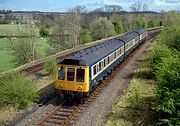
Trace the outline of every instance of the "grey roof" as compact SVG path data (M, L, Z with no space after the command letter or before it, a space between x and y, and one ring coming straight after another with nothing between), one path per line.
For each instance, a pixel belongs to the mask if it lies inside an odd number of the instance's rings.
M61 61L60 60L60 64L74 65L89 66L90 66L97 62L101 59L105 57L109 54L113 52L115 50L123 46L123 42L124 41L127 42L139 35L135 32L130 32L128 33L117 38L116 38L95 46L87 49L85 51L77 53L71 56L67 57ZM120 40L117 39L122 39Z
M147 31L147 29L138 29L134 31L139 32L137 33L141 34Z
M138 36L138 33L137 33L133 31L131 32L130 32L121 36L116 39L118 39L122 40L127 43L128 42L134 38Z

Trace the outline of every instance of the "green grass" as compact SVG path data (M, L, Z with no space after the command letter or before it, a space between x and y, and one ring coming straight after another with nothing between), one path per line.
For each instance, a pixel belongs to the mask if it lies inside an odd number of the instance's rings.
M9 45L9 41L8 40L4 38L5 39L0 39L0 73L4 71L10 70L10 69L14 68L16 63L14 62L13 61L13 56L11 55L11 51L7 49ZM39 39L38 41L38 45L39 57L42 58L47 56L46 51L49 47L50 49L50 46L47 41L47 38L37 38ZM16 41L19 41L20 38L17 38Z
M141 60L141 66L137 71L133 79L131 80L127 90L123 96L121 96L117 99L112 107L112 111L108 118L108 119L105 125L108 126L135 126L133 125L140 126L152 126L156 124L157 120L157 116L156 112L151 109L152 105L152 104L155 100L155 96L157 88L153 79L151 79L149 75L150 69L148 65L148 61L146 56L142 56L143 60Z
M22 34L22 32L26 32L27 31L28 32L29 27L30 29L30 25L24 24L19 25L15 24L1 24L0 27L0 36L21 36ZM38 33L38 29L36 27L34 31L37 33ZM19 31L19 28L21 32L17 32Z
M154 82L149 81L149 82L145 80L134 78L131 82L129 87L127 91L124 95L119 98L113 106L111 114L110 114L107 123L106 121L106 126L131 126L135 125L142 126L148 125L150 126L156 123L154 121L153 123L154 113L150 108L151 108L151 104L154 99L155 95L155 89ZM134 89L138 89L139 90L134 90ZM138 95L138 99L137 97Z
M9 42L5 39L0 39L0 73L4 71L10 70L10 69L14 68L14 63L12 62L13 58L14 57L10 54L11 53L7 51L8 43Z
M48 42L47 38L43 38L39 39L39 45L38 43L39 47L39 49L40 53L39 51L40 57L42 57L42 58L47 56L48 54L45 52L49 49L47 48L50 48L50 46Z

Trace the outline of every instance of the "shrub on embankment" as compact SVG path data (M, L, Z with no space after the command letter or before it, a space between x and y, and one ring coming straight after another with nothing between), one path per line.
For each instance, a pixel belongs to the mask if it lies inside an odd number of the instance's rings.
M180 125L180 109L179 111L180 105L180 97L179 99L180 93L180 76L179 78L180 70L180 54L179 50L180 40L179 33L180 35L180 26L179 28L169 27L170 28L165 28L163 32L161 33L159 38L155 44L151 53L151 68L153 72L156 79L156 83L158 87L157 94L157 99L153 107L158 114L159 112L159 120L158 125L170 125L168 126Z
M24 75L19 73L9 73L0 78L0 106L1 108L9 106L12 106L18 109L22 109L27 107L29 104L30 103L36 100L38 96L35 91L35 86L31 81L26 79Z

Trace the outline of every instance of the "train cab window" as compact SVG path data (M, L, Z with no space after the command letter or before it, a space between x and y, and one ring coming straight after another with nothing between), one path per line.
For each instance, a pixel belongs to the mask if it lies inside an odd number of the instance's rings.
M67 73L67 81L74 81L74 79L75 69L73 68L68 68Z
M77 69L76 76L76 81L79 82L84 82L85 73L85 69Z
M96 66L96 64L93 68L93 74L95 75L97 73Z
M59 74L58 79L61 80L65 80L65 67L61 66L59 69Z

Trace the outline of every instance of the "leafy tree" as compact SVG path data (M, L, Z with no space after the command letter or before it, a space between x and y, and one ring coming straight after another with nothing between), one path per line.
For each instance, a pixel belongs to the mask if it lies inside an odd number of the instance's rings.
M21 65L27 63L28 63L37 59L38 59L38 38L37 27L34 25L26 25L26 27L21 28L23 27L18 26L18 32L23 36L25 36L25 38L19 38L19 39L8 37L9 43L9 49L11 50L13 57L14 55L14 61L18 64L16 65ZM11 35L6 35L9 36L13 36Z
M147 28L147 23L145 19L146 18L141 17L137 17L137 19L136 17L132 25L132 29L146 28Z
M153 20L149 20L148 23L148 28L151 28L156 26L156 22Z
M81 29L80 36L81 43L83 43L84 44L92 41L92 34L89 28L82 27Z
M92 32L93 38L95 40L104 38L112 36L116 34L113 24L110 22L112 21L110 21L105 18L100 18L90 23L90 27Z
M113 21L113 23L116 33L119 34L124 32L123 24L121 20L117 20Z

